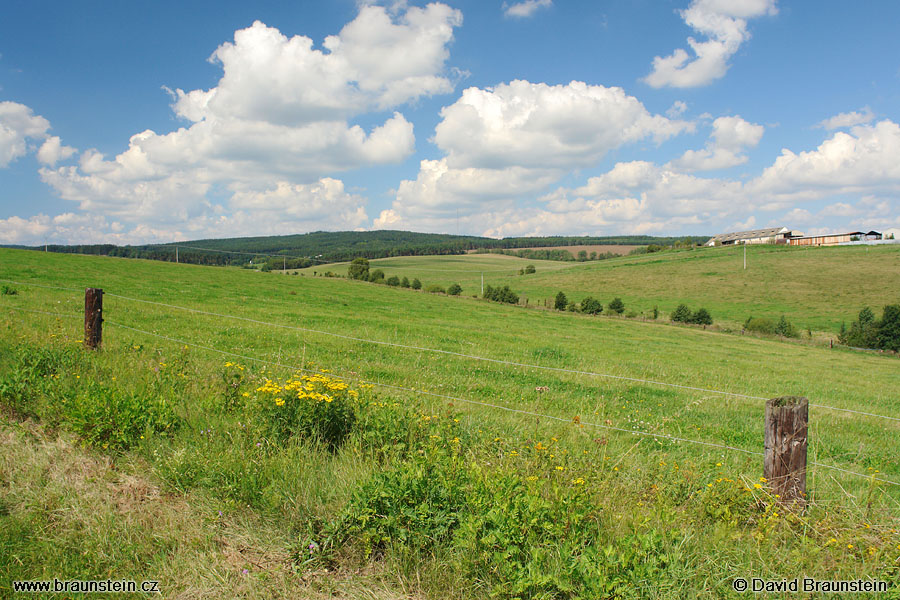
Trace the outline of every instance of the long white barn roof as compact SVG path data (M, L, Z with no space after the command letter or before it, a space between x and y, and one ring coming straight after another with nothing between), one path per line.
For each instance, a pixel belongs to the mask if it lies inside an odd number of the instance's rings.
M709 241L722 241L720 242L770 237L783 233L787 233L791 231L785 227L779 228L770 228L721 234L715 236Z

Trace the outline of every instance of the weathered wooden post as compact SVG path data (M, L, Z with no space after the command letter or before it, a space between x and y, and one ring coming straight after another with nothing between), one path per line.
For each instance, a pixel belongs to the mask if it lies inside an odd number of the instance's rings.
M798 501L805 503L806 498L807 443L809 399L792 395L767 400L765 410L765 442L764 476L771 490L779 496L779 500L783 503Z
M102 341L102 300L103 290L96 288L87 288L85 292L84 344L87 349L97 349L100 345Z

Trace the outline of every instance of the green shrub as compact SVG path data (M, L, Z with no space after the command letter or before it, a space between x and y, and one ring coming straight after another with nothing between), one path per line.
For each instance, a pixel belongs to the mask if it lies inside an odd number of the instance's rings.
M575 312L577 311L577 307L576 302L572 301L567 305L566 310L569 312Z
M386 279L386 284L389 286L396 287L400 286L400 280L398 276L392 276Z
M350 279L361 280L369 280L370 265L368 259L360 257L352 261L348 268L348 276Z
M462 290L461 286L457 283L453 283L455 284L450 285L447 291L448 294L456 296L461 294Z
M881 320L878 325L877 345L879 349L890 350L900 353L900 305L886 305L883 310L883 315Z
M744 324L744 329L751 332L767 334L775 334L776 323L772 320L768 318L758 318L750 317Z
M601 508L583 489L556 485L544 486L537 480L528 483L519 473L483 473L474 483L468 498L468 506L452 539L461 569L469 579L483 581L488 584L491 597L510 598L635 598L652 596L653 582L662 581L669 566L679 558L673 538L653 531L627 535L605 542Z
M379 269L375 269L369 273L368 280L374 283L383 283L385 278L385 274L383 270Z
M654 320L658 319L659 313L658 305L657 307L655 304L652 310L652 315Z
M410 288L410 281L408 277L404 276L401 281L401 287L406 288Z
M420 423L409 404L401 403L389 398L381 400L376 394L360 394L356 406L356 420L351 437L352 441L364 450L372 452L379 457L399 455L403 457L419 440L418 436L421 432Z
M674 322L681 322L686 323L690 321L692 314L689 308L686 304L682 303L681 302L671 314L670 318Z
M2 285L0 288L0 295L17 295L18 291L16 289L6 285Z
M692 314L689 322L696 324L705 325L711 325L713 322L712 318L709 312L704 308L699 308L696 312Z
M487 284L484 289L483 298L491 301L514 304L518 303L519 299L518 295L510 289L508 285L501 288L499 287L495 288Z
M799 331L788 321L783 314L775 327L774 333L779 336L795 338L799 337Z
M138 443L143 436L151 434L171 434L177 430L181 422L169 400L163 395L144 395L131 391L126 391L93 382L87 384L72 397L65 397L60 400L62 412L68 424L87 444L105 449L124 450Z
M425 291L429 293L439 293L443 294L447 291L441 286L436 284L433 284L426 286Z
M580 306L581 312L587 314L595 315L601 313L603 309L602 303L598 300L590 296L589 296L581 301Z
M532 274L536 272L536 269L534 265L529 264L525 267L524 272L526 274Z
M459 513L468 504L465 473L445 460L420 459L404 462L394 469L377 474L356 492L339 518L335 536L340 539L352 538L360 541L368 555L395 545L405 549L424 550L447 543L459 523Z
M620 297L616 297L609 303L608 308L609 311L616 314L621 314L625 311L625 306Z
M412 281L411 285L412 289L418 290L422 288L422 284L418 278L414 278Z
M555 298L554 304L554 308L561 311L565 310L568 304L568 300L565 294L561 291L559 291Z
M876 322L874 313L869 307L865 307L859 312L857 320L851 323L850 329L846 330L842 324L842 332L839 335L839 341L843 344L856 347L867 348L874 348L878 347L878 323Z
M867 307L860 311L857 320L852 323L849 330L842 324L839 339L841 343L851 346L896 351L900 351L900 305L886 305L883 310L882 320L876 321L873 312Z
M346 439L352 431L356 418L352 402L360 395L355 390L351 390L346 382L321 374L295 376L282 384L266 379L264 384L256 389L254 415L268 435L278 442L285 442L293 436L308 437L321 443L331 450L336 450Z

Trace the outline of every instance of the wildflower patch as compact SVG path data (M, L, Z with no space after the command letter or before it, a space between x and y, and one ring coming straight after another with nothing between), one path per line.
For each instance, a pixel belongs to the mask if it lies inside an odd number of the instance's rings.
M357 391L351 389L345 381L317 373L312 375L296 375L283 382L266 379L256 390L254 413L266 433L275 440L284 442L293 436L310 437L318 440L331 450L336 450L350 434L356 421L353 403L360 396Z

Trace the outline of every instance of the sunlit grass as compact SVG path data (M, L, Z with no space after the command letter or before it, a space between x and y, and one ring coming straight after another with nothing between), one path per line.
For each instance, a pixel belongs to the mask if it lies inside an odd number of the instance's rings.
M568 372L553 371L357 341L325 333L500 359L518 363L656 381L762 397L799 393L815 404L897 416L900 375L895 357L844 352L654 323L538 311L340 280L123 260L2 251L4 279L80 289L90 285L106 289L104 347L98 354L79 349L84 293L17 285L17 295L0 297L0 374L9 372L14 348L72 348L75 366L46 383L48 394L66 395L90 380L121 389L161 390L173 403L183 424L170 434L146 436L125 454L176 493L208 493L228 516L247 512L281 524L290 540L322 539L322 528L341 514L362 484L407 462L407 455L352 438L335 453L306 440L277 445L251 425L243 409L225 409L227 374L243 366L237 398L262 396L266 378L282 387L299 369L331 371L328 377L344 377L352 389L409 410L409 450L461 464L500 481L507 477L566 495L588 493L602 512L602 545L641 532L653 532L651 547L682 548L659 586L671 597L716 597L730 577L748 573L766 577L794 577L799 560L806 571L844 577L876 576L896 559L899 488L878 482L877 477L900 480L900 464L894 451L898 422L812 407L810 437L810 460L857 471L862 477L816 467L810 474L810 510L806 513L780 512L759 481L763 457L671 439L699 440L762 453L762 400ZM380 568L396 571L418 593L433 597L480 597L449 566L466 562L443 545L427 557L410 557L397 547L378 559ZM248 318L273 325L176 310L117 297L113 294ZM336 554L337 565L360 565L362 550L351 544ZM22 501L6 496L10 514L22 515ZM7 310L14 307L60 313L62 317ZM124 558L114 558L109 568L133 565ZM364 387L364 381L404 388ZM162 546L148 544L146 552L161 552ZM85 565L100 565L90 553ZM552 420L502 408L558 418ZM90 536L104 535L92 524ZM638 436L633 431L670 437ZM501 493L488 485L482 493Z

